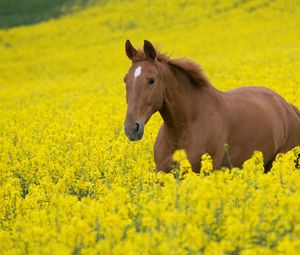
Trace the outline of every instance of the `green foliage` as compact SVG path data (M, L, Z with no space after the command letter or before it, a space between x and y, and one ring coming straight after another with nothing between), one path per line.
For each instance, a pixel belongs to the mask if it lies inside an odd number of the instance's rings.
M0 28L8 28L17 26L34 24L43 21L49 20L71 12L77 11L93 3L97 2L97 4L105 4L106 0L42 0L0 0Z

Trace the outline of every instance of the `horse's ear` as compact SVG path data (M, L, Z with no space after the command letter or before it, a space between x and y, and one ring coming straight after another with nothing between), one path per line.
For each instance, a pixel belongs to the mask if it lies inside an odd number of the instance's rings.
M147 57L154 60L156 57L157 56L156 51L154 47L149 41L145 40L144 41L144 52L146 56Z
M135 55L137 54L137 50L134 48L129 40L126 40L125 47L126 54L128 57L128 58L132 60Z

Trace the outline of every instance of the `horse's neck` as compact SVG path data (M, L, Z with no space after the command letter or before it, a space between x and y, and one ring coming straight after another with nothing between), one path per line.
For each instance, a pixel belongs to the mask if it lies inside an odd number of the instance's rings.
M170 69L165 74L164 78L166 87L165 92L163 105L160 111L162 117L167 128L174 136L179 137L184 134L186 129L190 126L193 120L202 115L208 115L204 112L209 108L205 105L208 101L213 101L220 96L215 88L209 84L202 88L198 88L194 86L186 75L182 73L174 73Z

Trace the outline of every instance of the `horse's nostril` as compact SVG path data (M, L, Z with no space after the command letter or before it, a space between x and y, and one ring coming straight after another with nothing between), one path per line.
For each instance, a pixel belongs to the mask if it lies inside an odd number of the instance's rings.
M136 141L141 139L144 133L144 123L142 122L137 121L135 122L125 123L124 126L124 130L127 137L132 141Z
M140 124L138 122L134 123L136 124L135 131L136 132L138 132L140 128Z

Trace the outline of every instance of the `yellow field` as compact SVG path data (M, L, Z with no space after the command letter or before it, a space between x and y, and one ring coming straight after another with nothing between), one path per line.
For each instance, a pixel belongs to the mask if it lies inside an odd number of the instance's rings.
M128 142L123 130L126 107L123 78L130 65L124 51L125 40L130 39L135 46L142 46L144 38L150 40L175 57L187 56L200 63L213 85L222 90L245 85L263 85L274 90L300 108L300 3L296 1L187 1L145 1L113 1L106 4L94 4L81 11L56 19L29 26L0 30L0 254L229 254L233 255L268 254L300 254L300 171L295 168L294 160L300 148L278 157L271 172L263 175L262 155L257 153L239 169L215 171L206 177L204 173L211 170L210 158L206 156L201 174L197 175L184 168L189 173L154 174L153 145L162 119L157 113L146 126L143 140L139 142ZM183 151L176 156L186 165Z

